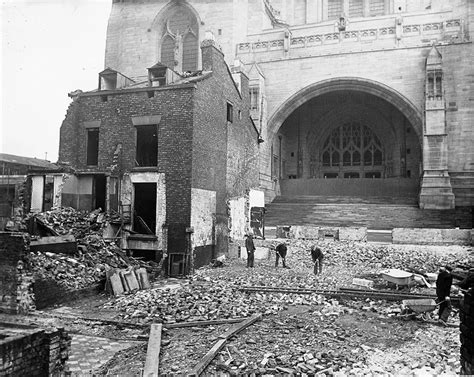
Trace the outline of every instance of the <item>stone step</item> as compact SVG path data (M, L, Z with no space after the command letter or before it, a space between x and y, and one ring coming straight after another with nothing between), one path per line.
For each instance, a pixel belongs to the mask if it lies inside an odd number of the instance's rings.
M385 203L382 197L370 198L348 197L321 197L299 196L294 198L288 197L278 197L271 203L266 206L265 226L292 225L346 227L366 227L370 229L417 228L472 228L472 209L468 207L461 207L451 210L440 211L436 210L422 210L415 204L410 204L408 198L390 198Z

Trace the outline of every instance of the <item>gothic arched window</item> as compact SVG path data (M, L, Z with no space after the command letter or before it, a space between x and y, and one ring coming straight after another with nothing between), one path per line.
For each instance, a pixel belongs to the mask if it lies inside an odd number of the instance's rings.
M373 131L368 127L357 122L348 122L337 128L332 131L323 144L323 148L321 152L321 164L323 167L334 168L340 166L340 156L342 156L342 166L347 167L364 166L379 166L383 165L383 150L381 142Z
M177 5L170 10L165 22L162 34L161 42L161 46L160 62L180 72L197 70L198 64L199 43L198 34L198 23L194 14L186 7Z

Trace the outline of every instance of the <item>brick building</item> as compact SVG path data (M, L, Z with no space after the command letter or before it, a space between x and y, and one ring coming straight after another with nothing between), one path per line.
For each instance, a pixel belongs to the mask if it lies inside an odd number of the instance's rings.
M204 63L199 54L199 44L208 30L213 32L230 66L237 59L249 75L250 112L262 138L259 167L260 187L265 190L267 202L277 195L310 195L325 192L351 196L354 185L346 185L348 179L360 181L358 186L378 195L397 193L418 198L420 208L441 209L473 205L474 168L473 49L471 35L474 21L472 0L224 0L220 1L114 0L107 31L106 65L137 81L143 74L142 65L151 66L158 60L179 72L200 69Z
M51 209L54 203L54 180L57 175L61 176L59 167L46 160L8 154L0 153L0 230L4 230L7 224L11 220L20 220L25 209L47 210ZM34 189L31 188L34 181ZM17 226L13 224L13 229Z
M61 190L61 205L88 210L99 208L119 211L124 221L120 230L126 229L123 246L137 253L162 250L169 255L168 272L172 275L183 274L208 262L219 253L226 252L228 233L227 200L232 197L246 195L250 188L258 186L259 133L249 114L248 77L235 66L231 72L224 60L224 56L210 36L200 43L202 51L201 65L179 73L160 63L142 65L143 77L130 78L109 67L99 74L99 88L95 91L70 93L73 99L61 128L60 137L59 162L68 169Z

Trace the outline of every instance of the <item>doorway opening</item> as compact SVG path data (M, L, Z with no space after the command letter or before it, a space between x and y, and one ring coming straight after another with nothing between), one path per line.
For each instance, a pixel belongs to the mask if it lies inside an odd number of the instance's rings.
M156 200L157 187L157 183L134 183L134 205L133 228L134 231L141 234L155 234L156 222L156 210L157 198Z
M99 208L103 211L105 211L106 201L106 179L105 175L96 175L98 176L94 176L93 183L93 195L94 199L93 206L93 210L95 209L99 209Z

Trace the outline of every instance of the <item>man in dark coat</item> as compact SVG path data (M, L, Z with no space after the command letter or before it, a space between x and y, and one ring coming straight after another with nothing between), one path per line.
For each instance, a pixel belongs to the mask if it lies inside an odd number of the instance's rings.
M311 255L314 266L314 273L315 275L320 274L322 273L322 269L323 253L321 249L315 245L314 244L311 248Z
M451 274L452 269L450 266L446 266L440 268L438 276L436 282L436 290L437 300L439 304L439 320L442 324L446 324L448 318L452 309L450 298L450 294L453 278Z
M245 245L247 252L247 267L254 267L254 256L255 248L253 240L252 232L248 232L250 233L246 234Z
M282 259L282 264L284 268L287 268L286 263L287 247L285 243L279 243L275 248L276 254L275 267L278 267L280 256Z

